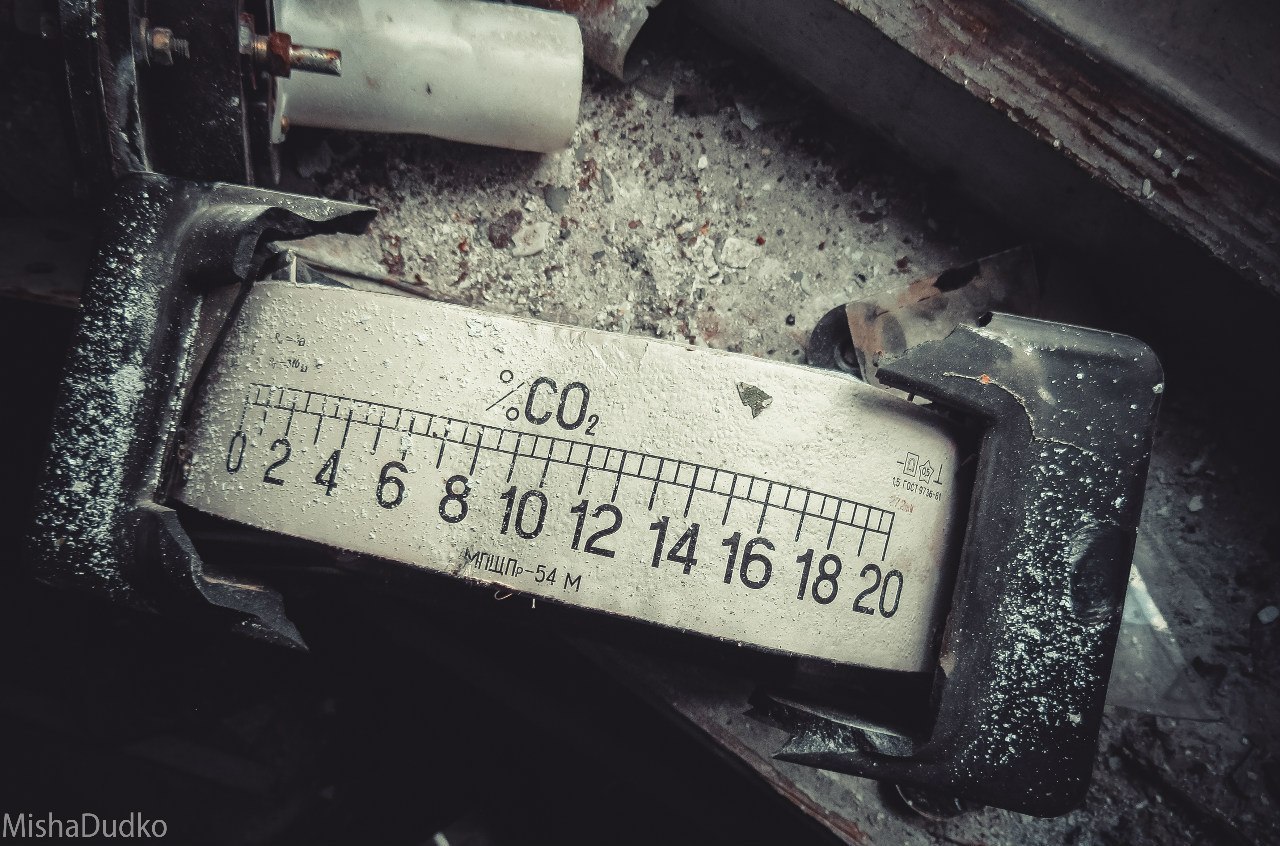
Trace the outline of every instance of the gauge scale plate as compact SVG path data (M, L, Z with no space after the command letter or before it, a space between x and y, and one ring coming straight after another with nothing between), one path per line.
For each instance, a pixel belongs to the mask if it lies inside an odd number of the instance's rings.
M489 314L442 303L276 279L260 283L248 294L212 363L191 420L176 498L196 509L244 524L527 594L753 646L844 663L901 671L931 670L961 504L956 488L957 446L945 423L928 410L842 374L680 344Z

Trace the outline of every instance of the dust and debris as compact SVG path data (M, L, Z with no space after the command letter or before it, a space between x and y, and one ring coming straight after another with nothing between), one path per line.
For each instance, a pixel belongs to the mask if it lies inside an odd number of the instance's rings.
M747 269L763 252L762 247L756 244L741 238L731 236L725 239L720 251L719 260L722 266L733 269Z
M37 513L37 535L56 543L60 556L79 551L72 564L90 583L97 582L109 593L127 593L127 588L109 557L114 555L115 539L112 533L125 500L126 464L122 458L130 454L137 416L150 378L144 366L144 348L135 340L152 336L158 311L156 286L147 284L151 269L142 266L126 241L106 242L98 257L99 271L113 275L121 282L103 294L97 310L85 312L77 344L68 358L67 372L73 374L64 385L64 408L69 409L69 425L57 431L49 454L65 458L51 463L48 471L56 478L74 474L79 477L59 499ZM136 219L128 235L144 242L158 236L163 212L145 189L131 198ZM159 432L156 437L168 439L172 432Z
M561 185L548 184L543 190L544 201L549 211L555 214L560 214L564 213L569 201L570 195L570 189Z
M544 220L523 226L513 237L512 256L518 258L534 256L540 253L546 248L550 231L550 224Z
M1213 471L1208 468L1209 461L1213 446L1209 444L1191 461L1182 470L1183 475L1194 476L1206 471L1209 475L1213 475Z
M346 242L351 264L400 280L426 295L521 315L799 361L810 328L833 306L969 259L993 240L987 218L971 210L959 215L936 203L928 183L857 128L834 124L820 104L764 75L756 80L692 43L661 59L673 82L661 99L589 71L579 128L568 151L546 156L454 145L432 139L327 133L329 147L345 151L329 169L305 181L290 167L283 188L367 203L381 208L370 238ZM740 107L760 100L770 103L769 118L752 131L741 123ZM699 91L700 109L677 108L689 91ZM793 325L778 318L793 313Z
M501 249L509 247L513 244L513 238L523 222L523 212L517 208L506 212L488 224L487 229L487 236L490 243L494 248Z
M300 147L295 157L295 166L299 175L305 178L310 178L327 171L333 166L334 160L333 152L326 140L321 140L319 143L305 147Z

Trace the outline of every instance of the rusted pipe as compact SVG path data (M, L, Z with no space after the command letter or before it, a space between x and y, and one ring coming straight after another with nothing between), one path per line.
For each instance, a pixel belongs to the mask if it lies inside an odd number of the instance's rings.
M252 33L252 17L245 14L242 18L242 50L248 55L256 66L277 77L288 78L296 70L332 76L341 76L341 52L335 49L310 47L293 43L290 34L282 32L273 32L266 36Z

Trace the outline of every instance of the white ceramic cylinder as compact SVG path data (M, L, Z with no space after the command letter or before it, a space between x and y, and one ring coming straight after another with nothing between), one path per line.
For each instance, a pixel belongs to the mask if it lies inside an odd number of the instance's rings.
M570 141L577 123L582 84L583 46L578 22L570 15L476 0L277 0L276 30L288 33L295 43L341 50L342 77L297 73L279 81L278 115L290 124L377 132L420 133L463 142L541 152L563 149Z

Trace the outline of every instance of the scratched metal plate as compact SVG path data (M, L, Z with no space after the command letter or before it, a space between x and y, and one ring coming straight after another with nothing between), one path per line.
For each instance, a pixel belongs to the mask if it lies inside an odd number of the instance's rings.
M190 457L177 496L192 507L243 523L567 603L779 651L892 670L917 671L931 668L953 521L962 517L953 479L957 449L942 424L927 411L836 373L653 340L505 317L424 300L275 281L260 284L248 298L215 363L189 430Z

